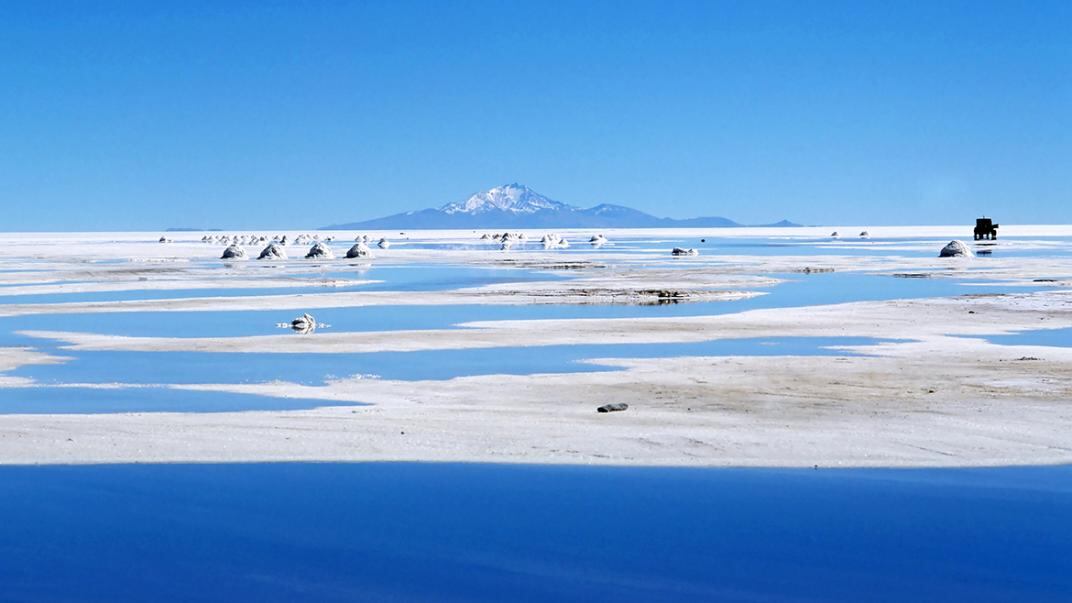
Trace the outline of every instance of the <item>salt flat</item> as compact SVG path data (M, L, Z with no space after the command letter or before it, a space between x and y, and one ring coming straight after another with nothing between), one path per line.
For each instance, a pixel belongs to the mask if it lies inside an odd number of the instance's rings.
M0 347L0 389L36 387L33 366L78 364L78 355L118 353L167 363L171 353L225 353L233 363L257 362L264 354L362 354L519 348L536 355L560 345L652 345L764 338L842 337L870 339L829 355L729 355L593 359L585 371L544 374L476 374L436 380L330 376L315 384L294 381L284 372L265 382L159 382L170 389L324 400L324 407L309 410L185 413L0 414L0 463L68 463L325 460L396 460L726 466L965 466L1072 462L1066 435L1072 423L1072 347L988 343L988 335L1072 328L1072 259L1069 227L1005 227L993 257L937 259L937 249L964 227L869 228L872 240L830 240L829 231L858 232L855 227L604 232L623 247L595 249L583 244L590 232L563 233L577 241L568 253L532 247L504 252L479 242L473 232L393 233L396 246L376 253L375 266L460 266L537 271L526 280L456 287L447 282L432 290L390 290L391 281L336 275L354 268L345 260L225 263L218 259L220 247L186 240L160 245L155 234L24 234L0 236L1 314L13 343ZM302 337L266 325L262 334L241 336L121 336L107 330L75 331L19 327L28 316L169 312L305 311L319 308L426 307L428 312L452 305L518 305L519 319L464 322L447 329L326 330ZM890 291L879 299L841 303L791 303L734 311L735 306L830 270L834 275L864 273L881 277ZM527 319L524 308L537 304L615 306L654 304L651 316ZM916 299L897 295L909 278L948 279L958 294ZM122 294L141 289L249 289L239 294L124 300ZM654 308L669 302L725 303L727 310L711 315L663 316ZM669 245L704 238L726 246L693 258L669 258ZM22 297L48 293L117 295L90 301L20 301ZM134 383L63 382L68 389L134 387ZM607 402L627 402L629 411L602 416L594 407ZM260 293L260 289L306 287L301 293ZM348 246L355 233L338 233L337 248ZM735 240L758 240L755 253ZM332 281L342 281L347 291L328 290ZM376 282L387 288L361 290Z

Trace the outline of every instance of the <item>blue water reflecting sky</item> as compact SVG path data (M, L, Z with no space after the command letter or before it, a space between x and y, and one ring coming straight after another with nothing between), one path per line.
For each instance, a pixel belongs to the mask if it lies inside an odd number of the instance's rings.
M1012 334L987 336L988 341L1002 345L1022 345L1072 347L1072 329L1068 328L1057 329L1025 331Z
M926 470L725 470L405 464L285 464L281 465L188 465L0 468L0 579L6 600L305 601L1027 601L1067 601L1072 590L1072 467Z

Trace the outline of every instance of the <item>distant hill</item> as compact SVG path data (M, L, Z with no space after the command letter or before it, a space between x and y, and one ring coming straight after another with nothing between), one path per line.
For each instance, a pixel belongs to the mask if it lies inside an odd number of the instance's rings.
M742 225L725 217L701 217L686 219L660 218L625 206L604 204L585 209L550 199L521 184L514 183L496 187L473 195L461 202L450 203L441 207L407 212L370 220L321 227L321 230L443 229L510 228L521 229L562 228L643 228L666 227L734 227ZM784 220L767 226L798 226Z

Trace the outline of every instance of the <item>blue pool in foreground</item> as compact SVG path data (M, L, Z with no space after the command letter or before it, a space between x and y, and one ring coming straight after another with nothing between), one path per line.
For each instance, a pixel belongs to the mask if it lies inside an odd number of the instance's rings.
M249 464L237 465L0 467L0 600L9 601L764 601L1068 601L1072 596L1072 467L929 470L811 470L616 468L443 464Z

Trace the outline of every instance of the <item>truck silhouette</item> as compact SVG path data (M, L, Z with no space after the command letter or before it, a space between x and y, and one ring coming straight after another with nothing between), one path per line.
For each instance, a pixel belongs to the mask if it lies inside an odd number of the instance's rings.
M998 239L997 230L1000 224L994 224L991 218L987 218L983 217L976 220L976 225L974 231L974 239L979 240L983 239L994 240Z

